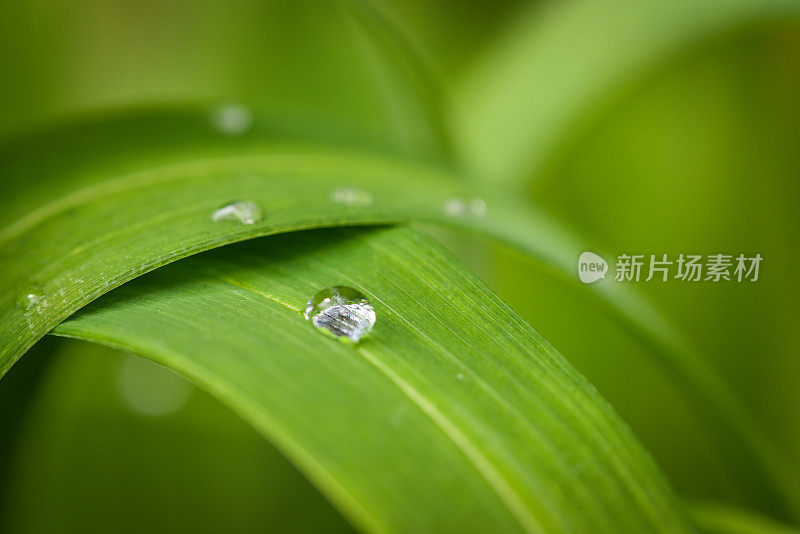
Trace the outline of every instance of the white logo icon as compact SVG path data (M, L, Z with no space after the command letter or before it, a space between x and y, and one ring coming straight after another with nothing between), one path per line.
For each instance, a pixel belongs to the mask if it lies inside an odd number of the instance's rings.
M604 259L595 253L586 251L581 254L578 261L578 274L581 281L586 284L593 283L604 278L608 270L608 264Z

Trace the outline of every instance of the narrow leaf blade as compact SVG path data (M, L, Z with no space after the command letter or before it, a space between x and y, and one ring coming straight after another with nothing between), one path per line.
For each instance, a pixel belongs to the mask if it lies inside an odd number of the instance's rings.
M420 233L402 227L368 231L347 229L280 236L225 248L173 264L116 290L58 327L55 333L102 342L138 352L185 374L229 404L278 445L361 527L373 531L605 531L626 532L691 530L687 520L654 465L606 403L546 342L478 281ZM379 318L373 333L356 346L345 345L319 333L301 316L305 300L320 288L340 284L354 286L370 296Z

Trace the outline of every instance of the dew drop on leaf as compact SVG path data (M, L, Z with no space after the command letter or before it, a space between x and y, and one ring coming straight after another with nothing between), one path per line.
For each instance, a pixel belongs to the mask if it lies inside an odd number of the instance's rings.
M156 416L165 416L178 411L185 405L192 393L193 387L190 382L174 372L153 362L130 354L120 365L118 378L119 395L130 410L143 415Z
M351 188L339 188L331 192L331 200L336 203L351 206L370 206L373 202L373 197L369 192L361 189Z
M467 208L465 203L461 198L452 197L445 200L444 205L444 210L445 214L454 217L461 216L465 214Z
M450 197L445 200L443 207L445 214L452 217L463 217L468 216L480 218L486 215L487 209L485 201L478 197L468 199L464 199L457 197Z
M262 211L259 206L252 202L246 201L235 201L224 206L214 211L211 216L213 221L230 220L238 221L243 224L250 225L255 223L261 220L263 216Z
M42 315L45 308L49 307L49 299L38 293L31 292L20 296L17 300L17 306L25 315L29 328L33 328L36 321L36 317Z
M343 286L333 286L317 292L308 302L303 316L317 328L328 332L336 337L345 338L353 342L357 342L365 335L371 331L376 321L375 311L364 294L354 288Z
M487 211L487 207L485 201L479 197L475 197L469 201L469 208L472 215L476 217L481 217L485 216Z
M35 293L29 293L22 296L18 299L18 306L27 312L34 312L38 314L42 313L42 307L46 306L49 302L43 296Z
M251 128L253 121L252 112L246 107L240 104L226 104L218 107L213 113L211 120L214 128L219 132L228 136L236 136L244 134Z

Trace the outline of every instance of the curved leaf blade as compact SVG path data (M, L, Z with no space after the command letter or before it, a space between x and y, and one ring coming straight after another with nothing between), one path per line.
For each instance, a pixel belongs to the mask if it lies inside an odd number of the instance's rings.
M461 158L478 178L518 186L536 174L575 125L616 88L642 75L661 59L707 37L761 22L789 17L800 19L800 4L791 0L684 0L664 2L608 2L588 1L527 5L498 41L479 58L454 91L452 111L456 146Z
M748 510L729 505L714 503L690 504L691 514L701 531L706 534L796 534L800 531L796 528L777 522L772 519Z
M0 395L6 410L20 425L3 424L3 443L9 445L0 458L3 494L0 500L0 531L20 533L55 532L119 532L129 525L141 532L182 532L189 524L208 532L227 532L234 524L239 532L354 533L353 528L313 486L255 430L218 401L162 366L100 345L47 337L40 345L50 349L27 357L0 382ZM20 386L21 374L47 363L37 386L25 388L27 403L8 397L9 387Z
M428 222L489 236L529 254L551 272L577 285L651 348L656 361L670 371L726 444L720 451L778 501L795 510L800 506L798 479L730 390L704 363L701 357L652 308L616 284L579 285L572 271L585 244L528 204L476 187L468 187L448 170L432 164L403 161L386 154L357 152L341 144L330 150L302 142L296 126L256 122L251 134L233 140L209 131L207 113L153 112L75 126L14 141L0 148L3 193L13 199L0 214L0 265L4 283L0 287L0 373L4 373L29 346L73 312L117 286L155 268L197 252L256 237L301 229L348 225L371 225L402 221ZM264 220L254 225L240 225L231 221L211 222L210 213L228 201L251 199L264 209ZM484 217L448 215L442 207L452 195L483 197L489 209ZM368 191L374 201L368 205L346 205L332 201L331 193L342 186ZM48 158L37 157L50 146Z
M180 163L157 167L85 186L41 206L0 230L0 266L5 282L0 290L0 372L5 372L20 354L61 320L95 298L134 277L176 259L225 244L260 236L300 229L359 224L376 224L413 219L446 220L442 207L446 198L463 187L442 171L379 157L296 146L288 147L264 146L259 153ZM248 226L230 221L212 221L211 214L220 207L234 200L252 201L264 211L263 219ZM336 202L331 195L340 188L364 188L374 201L364 206Z
M227 247L173 264L122 287L93 304L57 328L56 334L83 338L131 350L178 370L221 398L279 446L360 527L370 531L564 531L593 532L690 531L691 526L653 464L609 406L546 342L478 281L423 235L409 229L395 227L369 231L348 229L280 236ZM373 333L358 345L346 345L315 332L300 312L306 300L320 288L337 284L356 286L370 296L379 319Z

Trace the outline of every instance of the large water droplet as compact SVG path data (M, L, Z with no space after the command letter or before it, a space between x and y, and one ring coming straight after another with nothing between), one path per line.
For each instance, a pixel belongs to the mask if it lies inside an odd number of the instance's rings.
M376 314L366 297L359 291L353 288L344 286L334 286L322 290L315 294L308 302L304 314L305 318L311 321L314 326L330 333L337 337L346 338L353 342L357 342L372 329L376 321Z
M331 192L331 200L336 203L352 206L370 206L373 202L373 198L370 192L361 189L353 188L339 188Z
M240 135L245 133L251 128L253 120L252 112L246 107L240 104L226 104L218 107L213 113L212 118L212 124L216 130L225 135L232 136Z
M228 220L236 220L243 224L250 225L262 220L263 214L259 206L252 202L246 201L235 201L220 208L214 211L211 216L213 221Z

